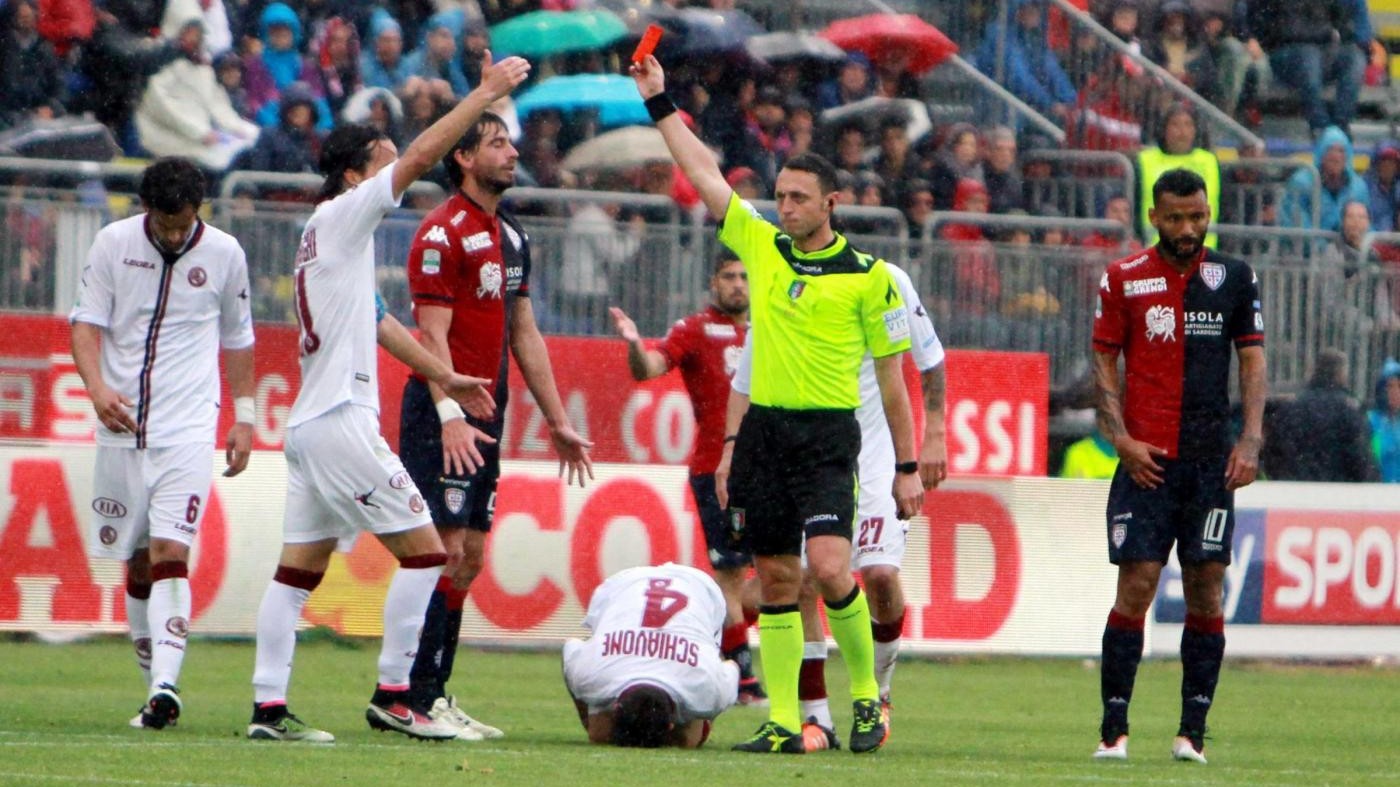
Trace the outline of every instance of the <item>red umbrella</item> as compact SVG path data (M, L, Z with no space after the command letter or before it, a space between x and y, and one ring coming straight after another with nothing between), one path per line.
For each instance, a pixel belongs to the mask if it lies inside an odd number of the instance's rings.
M874 14L838 20L819 34L845 50L861 52L873 63L877 63L905 51L910 55L908 70L915 75L926 72L957 52L958 47L939 30L918 17L910 14Z

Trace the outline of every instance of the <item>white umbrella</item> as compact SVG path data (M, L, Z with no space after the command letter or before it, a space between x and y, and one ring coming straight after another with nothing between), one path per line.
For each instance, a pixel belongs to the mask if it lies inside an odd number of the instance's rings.
M843 125L847 120L858 120L870 132L874 132L885 118L893 116L903 119L910 143L917 141L932 130L932 124L926 103L912 99L896 99L874 96L841 106L828 109L821 113L818 123L827 130Z
M630 126L607 132L578 144L569 151L560 165L565 169L575 171L621 169L639 166L654 162L671 162L671 155L660 132L649 126Z

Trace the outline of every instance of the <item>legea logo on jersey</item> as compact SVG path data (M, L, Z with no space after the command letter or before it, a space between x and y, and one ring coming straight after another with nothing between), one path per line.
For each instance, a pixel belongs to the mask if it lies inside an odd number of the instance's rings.
M1165 341L1175 341L1176 317L1174 307L1162 305L1156 305L1149 308L1145 314L1146 328L1146 337L1150 342L1160 337Z
M501 292L503 281L503 276L501 266L494 262L486 262L479 268L479 279L480 283L477 289L477 298L483 298L488 296L497 299L501 298Z
M434 243L444 245L448 245L448 238L445 229L438 225L434 225L422 236L421 240L426 243Z

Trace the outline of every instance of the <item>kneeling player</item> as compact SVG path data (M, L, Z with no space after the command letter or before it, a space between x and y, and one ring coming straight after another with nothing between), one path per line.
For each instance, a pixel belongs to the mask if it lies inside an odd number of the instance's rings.
M727 608L719 587L708 575L692 567L669 563L656 567L635 567L613 575L595 590L583 623L593 634L588 640L569 639L563 648L564 678L591 742L650 748L665 746L697 748L707 739L711 720L736 702L739 673L738 665L720 656L720 636Z

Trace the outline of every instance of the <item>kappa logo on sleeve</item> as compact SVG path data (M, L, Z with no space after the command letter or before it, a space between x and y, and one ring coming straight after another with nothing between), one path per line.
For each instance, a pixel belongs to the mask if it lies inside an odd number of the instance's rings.
M907 309L901 306L883 313L883 319L888 340L893 343L907 341L910 336L910 329Z
M434 225L422 236L421 240L426 243L433 243L441 245L447 245L449 241L445 229L439 225Z

